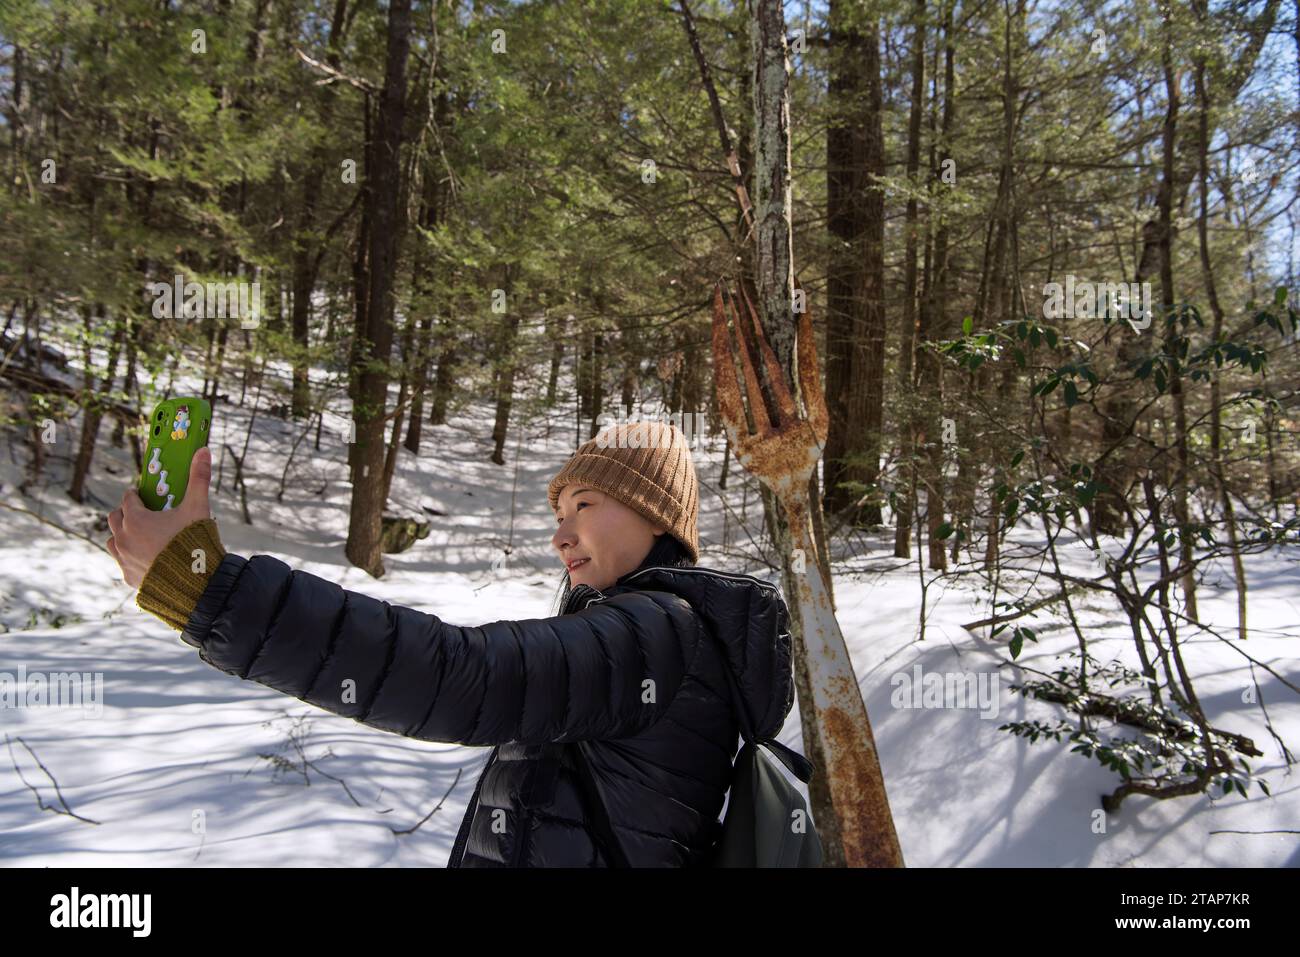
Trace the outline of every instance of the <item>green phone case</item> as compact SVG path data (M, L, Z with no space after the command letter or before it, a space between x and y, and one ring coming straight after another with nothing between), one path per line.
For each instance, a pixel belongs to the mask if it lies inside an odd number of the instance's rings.
M148 508L158 511L173 509L181 504L188 483L190 464L195 452L208 444L211 427L211 411L209 403L202 398L182 396L163 400L156 406L150 419L148 438L138 490L141 499Z

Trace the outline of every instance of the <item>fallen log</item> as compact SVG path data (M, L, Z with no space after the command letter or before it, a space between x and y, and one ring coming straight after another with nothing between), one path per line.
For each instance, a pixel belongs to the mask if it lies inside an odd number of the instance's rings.
M0 369L0 377L6 379L27 392L42 392L62 396L73 400L79 404L84 395L84 389L72 385L26 367L10 365ZM112 400L105 401L96 394L96 399L104 413L112 415L121 420L128 426L136 426L141 422L141 416L137 409L124 403Z

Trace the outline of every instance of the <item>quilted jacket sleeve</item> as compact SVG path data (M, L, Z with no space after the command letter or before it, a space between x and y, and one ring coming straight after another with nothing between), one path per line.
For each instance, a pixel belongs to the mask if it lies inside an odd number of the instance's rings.
M472 745L610 739L638 734L663 716L691 666L703 633L688 602L667 592L641 591L615 595L575 613L551 618L501 621L470 627L451 625L431 614L373 599L264 555L225 555L182 631L182 640L198 648L202 660L226 673L255 682L376 728L424 740Z

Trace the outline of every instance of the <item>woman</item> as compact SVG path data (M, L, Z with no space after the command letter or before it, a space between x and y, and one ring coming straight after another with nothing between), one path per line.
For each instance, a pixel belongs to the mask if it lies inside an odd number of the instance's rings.
M684 435L664 422L615 426L581 446L549 484L548 496L558 524L551 542L565 567L558 604L549 618L497 621L475 627L450 625L434 615L370 598L260 554L248 558L224 552L209 510L210 453L198 453L180 509L152 513L130 488L110 517L110 548L142 607L170 625L212 666L377 728L428 741L495 746L481 774L449 859L448 867L685 866L702 863L721 828L718 822L739 741L731 679L761 738L777 734L794 702L788 612L776 588L766 582L698 567L698 484Z

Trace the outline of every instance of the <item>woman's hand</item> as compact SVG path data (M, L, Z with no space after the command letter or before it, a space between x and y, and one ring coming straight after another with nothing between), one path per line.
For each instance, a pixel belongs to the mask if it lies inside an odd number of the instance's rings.
M211 517L209 501L209 487L211 475L211 451L206 447L198 450L192 459L187 487L180 507L165 511L154 511L145 506L134 487L129 487L124 494L120 506L108 515L108 523L112 534L107 543L107 549L121 567L125 583L134 588L138 588L156 557L179 531L194 522Z

